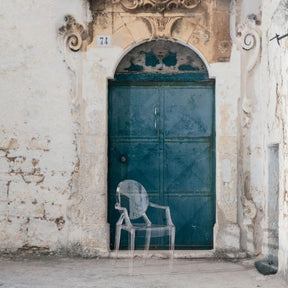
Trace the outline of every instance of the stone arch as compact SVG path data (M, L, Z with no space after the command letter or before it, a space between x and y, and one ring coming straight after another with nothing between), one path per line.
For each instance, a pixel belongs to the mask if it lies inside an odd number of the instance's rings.
M155 40L138 45L123 57L116 70L116 74L141 73L148 73L167 74L171 73L175 74L188 72L207 73L207 68L202 60L194 51L183 45L174 42L163 40Z
M146 52L142 49L150 50L157 45L156 49L161 49L160 46L165 50L172 49L172 53L175 53L176 50L178 50L180 55L182 52L182 59L179 60L183 62L183 61L187 63L182 63L182 66L178 63L172 67L173 73L185 72L183 65L188 64L186 72L190 72L194 68L187 62L192 61L197 63L193 72L207 73L209 78L211 72L210 70L210 66L206 59L203 55L196 47L192 46L188 43L185 43L180 40L174 41L169 40L171 39L159 39L157 40L146 41L144 40L136 44L131 42L130 48L124 49L122 55L118 59L118 60L115 64L112 75L125 72L118 69L125 69L125 62L129 58L137 56L136 54L138 53L138 58L136 61L144 62L144 55ZM153 72L153 67L152 67L145 72L149 73ZM162 70L162 73L170 73L166 66L166 70ZM139 51L141 51L141 49L144 54L139 55ZM180 67L180 71L176 71L178 66ZM179 54L177 57L181 57ZM135 70L131 72L136 72ZM199 69L198 71L197 66Z

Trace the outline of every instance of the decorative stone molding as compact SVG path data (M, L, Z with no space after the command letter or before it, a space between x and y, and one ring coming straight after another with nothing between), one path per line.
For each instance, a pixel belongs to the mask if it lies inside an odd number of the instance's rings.
M112 0L112 3L115 4L120 3L122 7L126 10L131 11L142 9L146 11L163 12L166 10L171 10L177 8L193 9L198 6L201 2L201 0Z
M81 24L77 23L77 22L74 17L70 15L66 15L64 19L65 19L65 25L60 28L59 29L59 34L64 36L64 41L69 49L74 52L76 52L83 48L83 42L87 40L88 38L88 33Z
M253 51L253 53L249 58L248 64L247 67L248 72L250 72L255 66L258 59L258 57L260 53L261 43L261 39L260 34L256 26L257 24L257 20L256 15L252 14L253 15L249 15L244 23L238 27L237 36L238 39L243 50L248 51Z
M226 62L230 60L232 44L229 33L229 13L230 1L202 0L94 0L89 0L92 20L89 26L89 34L92 46L98 43L95 39L99 36L106 35L111 37L111 47L121 47L127 50L130 46L141 42L162 39L181 42L194 47L201 53L208 63Z

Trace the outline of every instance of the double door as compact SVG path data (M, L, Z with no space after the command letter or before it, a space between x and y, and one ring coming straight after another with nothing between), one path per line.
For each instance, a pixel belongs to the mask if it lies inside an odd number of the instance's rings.
M115 225L119 216L118 212L114 209L117 183L125 179L132 179L138 181L146 188L151 202L169 206L176 229L175 249L211 249L213 245L213 228L215 219L214 156L214 86L210 83L188 85L184 83L154 85L114 83L109 86L109 116L108 179L108 219L111 231L111 250L114 245ZM167 243L159 239L153 240L152 246L156 249L166 248ZM152 216L154 221L161 222L161 214ZM121 245L123 249L127 243L124 239Z

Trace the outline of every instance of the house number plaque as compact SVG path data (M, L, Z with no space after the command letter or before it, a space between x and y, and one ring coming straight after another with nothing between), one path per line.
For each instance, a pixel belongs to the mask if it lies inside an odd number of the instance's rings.
M111 44L111 36L109 35L98 35L97 38L97 46L104 47L109 47Z

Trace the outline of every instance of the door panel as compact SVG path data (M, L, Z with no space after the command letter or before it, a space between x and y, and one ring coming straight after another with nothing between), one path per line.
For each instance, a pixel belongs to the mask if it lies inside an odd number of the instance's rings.
M119 217L114 208L117 183L125 179L133 179L139 181L146 188L151 202L170 206L173 221L176 227L176 249L209 249L213 247L213 226L215 222L214 195L214 151L213 147L214 135L214 97L213 86L200 85L196 86L162 84L158 85L131 85L122 83L118 86L110 86L109 93L109 122L108 175L108 219L111 229L111 250L114 245L115 224ZM156 249L167 248L167 240L153 239L152 246ZM152 221L161 222L163 217L153 211L152 216ZM127 248L127 237L121 244L121 248ZM136 244L139 248L144 242L140 239Z
M211 160L210 143L200 142L195 142L185 143L178 141L180 142L165 143L165 172L164 189L165 193L173 194L177 194L181 197L182 194L199 195L207 195L212 193L211 180L211 173L212 169L211 164Z
M157 87L156 88L147 86L121 86L119 87L111 87L110 96L110 102L109 106L110 110L109 116L110 130L109 132L111 137L116 138L114 137L133 139L133 137L142 138L153 138L158 137L157 131L155 128L155 107L159 105L159 95Z
M112 159L110 165L111 175L110 180L114 182L113 185L116 188L119 182L125 179L130 178L135 180L141 182L144 187L152 194L158 193L160 185L159 164L159 143L143 142L138 141L122 142L119 141L110 143L110 149L109 158ZM121 162L121 157L126 157L126 162Z
M212 135L213 121L212 122L213 113L213 90L209 89L206 87L183 87L166 87L165 90L165 137L206 137Z
M167 203L170 208L173 221L176 228L176 234L175 243L176 249L211 249L213 246L213 228L214 224L213 205L213 200L212 196L189 196L169 195Z

